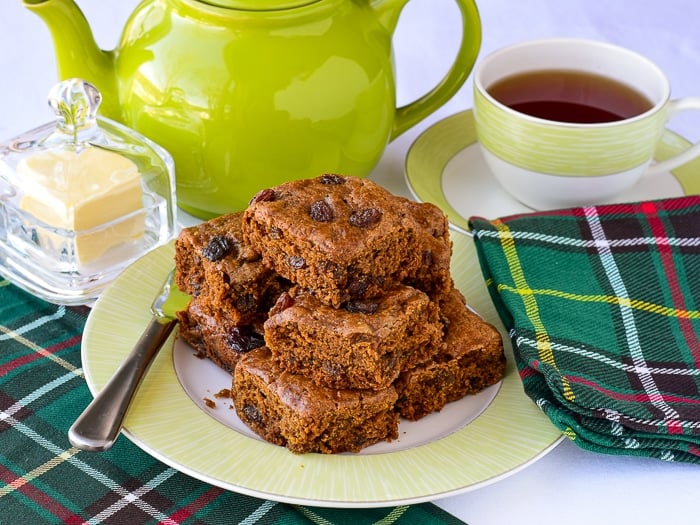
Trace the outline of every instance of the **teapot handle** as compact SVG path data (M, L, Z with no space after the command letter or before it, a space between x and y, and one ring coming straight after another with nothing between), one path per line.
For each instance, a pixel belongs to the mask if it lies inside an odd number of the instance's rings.
M424 95L412 102L397 108L390 140L393 140L444 105L460 88L465 82L471 72L477 57L481 43L481 22L477 8L473 0L455 0L461 12L462 26L462 36L460 46L455 60L447 73L437 85ZM393 31L398 20L398 16L409 0L400 0L396 2L386 0L375 2L375 9L380 12L380 19L385 16L384 20Z

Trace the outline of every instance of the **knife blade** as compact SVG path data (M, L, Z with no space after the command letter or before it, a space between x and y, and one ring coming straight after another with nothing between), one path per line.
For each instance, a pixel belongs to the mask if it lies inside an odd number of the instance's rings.
M132 350L105 386L75 421L68 431L69 442L75 447L83 450L95 452L109 450L118 437L130 404L155 356L168 338L177 323L176 312L185 308L190 297L180 291L174 281L175 273L174 268L166 279L151 307L152 317L148 325Z

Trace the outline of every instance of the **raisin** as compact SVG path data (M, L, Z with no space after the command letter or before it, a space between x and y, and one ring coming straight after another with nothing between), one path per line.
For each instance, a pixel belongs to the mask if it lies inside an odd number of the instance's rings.
M269 237L274 240L278 240L282 239L283 235L283 234L282 230L278 227L274 225L270 227L269 233Z
M241 312L251 312L255 310L256 306L256 302L254 296L251 294L242 294L236 298L236 308Z
M296 303L294 299L288 292L283 292L278 298L276 302L270 310L269 315L272 316L277 314L291 307Z
M354 436L354 441L357 447L363 447L367 440L367 438L361 434L358 434Z
M306 266L306 262L304 258L300 256L290 256L287 261L290 267L294 269L301 269L305 267Z
M215 262L220 260L226 256L231 251L232 245L229 239L223 236L215 236L210 241L206 247L202 251L202 255L211 262Z
M227 345L235 351L239 353L246 353L265 344L263 336L254 331L251 327L246 325L247 326L239 326L235 327L228 332L226 339Z
M346 181L342 176L335 174L325 174L320 177L320 183L327 185L338 185L342 184Z
M348 312L353 313L371 314L376 313L379 307L379 303L374 301L366 300L352 300L345 303L344 307Z
M242 410L244 418L251 422L262 426L263 420L262 416L258 408L254 406L246 403Z
M331 261L327 260L322 260L317 263L316 267L319 274L331 274L333 281L341 281L343 274L343 269L337 264Z
M311 217L314 221L321 222L331 222L334 220L335 216L333 209L329 203L324 200L320 200L313 203L310 208L309 213Z
M374 282L372 276L362 275L350 281L348 288L348 292L351 297L357 297L362 296L366 293L368 289Z
M353 226L363 228L369 228L379 223L382 218L382 212L376 208L365 208L360 210L353 212L349 218L349 223Z
M270 202L274 201L278 199L278 195L274 189L268 188L269 189L264 189L257 193L251 200L249 204L252 204L262 202Z
M324 372L329 376L336 379L344 379L347 377L347 373L344 367L339 364L328 361L323 361L321 367Z
M362 344L371 343L373 338L372 336L366 333L353 333L349 338L349 343L353 345L358 345Z

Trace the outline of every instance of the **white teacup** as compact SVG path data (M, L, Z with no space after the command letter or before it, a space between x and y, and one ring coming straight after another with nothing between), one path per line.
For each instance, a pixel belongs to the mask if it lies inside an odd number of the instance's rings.
M669 119L679 112L688 109L700 109L700 97L690 97L671 101L669 82L661 69L648 59L630 50L606 43L588 40L560 38L522 42L494 52L477 65L474 78L474 110L477 135L488 166L502 186L517 199L528 206L540 210L608 203L636 184L641 177L674 169L700 155L700 144L696 144L672 158L653 164L655 148ZM585 123L564 121L556 116L538 117L513 108L496 99L489 90L509 76L542 71L573 71L607 77L633 89L649 102L637 113L613 121Z

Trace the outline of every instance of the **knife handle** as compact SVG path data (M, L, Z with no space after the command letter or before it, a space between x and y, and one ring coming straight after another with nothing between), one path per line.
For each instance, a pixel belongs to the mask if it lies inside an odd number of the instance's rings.
M153 359L167 339L175 326L176 321L154 317L128 356L104 387L76 420L68 431L68 437L71 444L79 449L98 452L108 450L116 440L122 427L123 421L129 406L139 386Z

